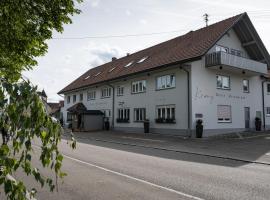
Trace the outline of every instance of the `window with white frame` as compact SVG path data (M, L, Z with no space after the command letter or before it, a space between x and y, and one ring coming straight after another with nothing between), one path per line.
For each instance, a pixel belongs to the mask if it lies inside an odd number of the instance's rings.
M69 112L67 112L67 122L73 121L72 120L72 114Z
M142 81L138 81L132 82L132 93L138 93L145 92L146 90L146 80L140 80Z
M230 77L228 76L217 75L216 78L216 82L218 90L219 89L230 89Z
M119 122L124 121L128 122L130 118L130 109L128 108L119 108L118 110L118 114L117 121Z
M231 122L231 106L229 105L218 105L217 108L217 116L218 122Z
M144 108L134 108L134 121L137 122L141 122L145 120L146 118L146 109Z
M67 102L69 105L70 102L70 98L71 100L70 96L67 96Z
M241 57L243 56L243 52L239 50L233 49L230 50L230 51L232 55L235 55Z
M73 95L73 103L77 102L76 101L76 95Z
M95 100L96 96L96 91L89 91L87 94L87 101L94 100Z
M157 84L157 88L158 90L163 89L171 88L175 87L175 75L167 75L163 76L157 77L156 84Z
M106 109L104 110L100 110L104 113L104 117L111 117L111 110L110 109Z
M227 47L222 46L218 45L216 45L216 52L224 52L228 53L229 52L229 48Z
M157 119L170 119L174 120L175 118L175 105L163 105L161 106L157 106Z
M118 86L117 89L117 96L123 96L124 94L124 87L122 86Z
M83 93L81 93L80 96L80 101L83 101Z
M249 91L249 80L244 79L243 82L243 92L248 93Z
M101 91L101 98L107 98L111 96L111 88L103 88Z

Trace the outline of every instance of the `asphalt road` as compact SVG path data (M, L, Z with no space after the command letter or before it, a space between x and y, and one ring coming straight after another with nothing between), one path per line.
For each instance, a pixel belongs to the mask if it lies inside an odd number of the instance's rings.
M250 164L236 161L189 154L185 154L154 149L149 149L140 147L108 143L97 141L89 143L78 143L76 151L72 151L64 139L60 148L65 156L63 170L69 174L64 180L64 183L59 183L59 193L51 193L45 188L39 190L37 199L45 200L64 199L68 200L93 199L111 200L116 199L121 199L125 200L130 199L146 200L156 199L223 199L238 200L243 199L248 200L265 199L270 200L270 165ZM37 186L31 178L19 173L14 177L19 180L23 179L30 187ZM35 146L36 156L39 154L39 148ZM41 170L45 175L49 175L49 171Z

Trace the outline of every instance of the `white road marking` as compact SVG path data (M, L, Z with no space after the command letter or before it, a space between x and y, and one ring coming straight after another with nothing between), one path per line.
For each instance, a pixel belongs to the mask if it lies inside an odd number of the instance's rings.
M94 164L92 164L88 162L82 161L82 160L71 157L64 154L61 154L65 157L69 159L86 165L97 168L98 169L108 172L130 179L146 184L150 185L157 188L165 190L170 192L175 193L188 198L196 200L204 200L204 199L191 195L175 190L170 188L155 184L148 181L142 179L136 178L132 176L108 169Z

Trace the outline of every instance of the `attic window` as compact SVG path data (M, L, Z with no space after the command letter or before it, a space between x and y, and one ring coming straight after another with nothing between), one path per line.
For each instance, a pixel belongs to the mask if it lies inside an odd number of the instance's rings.
M111 72L117 67L114 67L110 69L109 72Z
M148 60L148 56L146 56L142 58L136 63L141 63L145 61L147 58Z
M88 75L88 76L84 78L86 80L90 78L90 75Z
M98 72L95 76L95 77L101 74L101 72Z
M127 67L131 66L134 62L135 61L133 61L130 62L126 65L124 66Z

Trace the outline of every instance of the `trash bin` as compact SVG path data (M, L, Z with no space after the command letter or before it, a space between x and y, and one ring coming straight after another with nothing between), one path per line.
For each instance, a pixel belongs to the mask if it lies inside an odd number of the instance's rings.
M149 120L145 120L144 123L144 133L149 133L149 127L150 125Z

